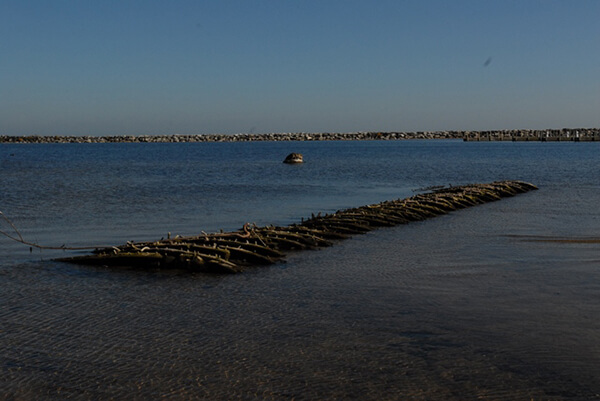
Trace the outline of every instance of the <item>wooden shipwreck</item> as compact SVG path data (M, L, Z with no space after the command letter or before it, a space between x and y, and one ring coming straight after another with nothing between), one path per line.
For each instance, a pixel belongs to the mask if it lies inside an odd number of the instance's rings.
M520 181L498 181L493 183L467 185L444 188L406 198L353 208L323 215L319 214L301 222L284 227L269 226L261 227L247 223L240 230L226 233L205 234L189 237L179 237L139 243L129 242L120 246L97 249L92 254L56 259L63 262L101 266L178 269L215 273L238 273L251 266L268 265L283 260L286 252L325 247L356 234L362 234L380 227L389 227L438 216L452 211L501 199L536 189L534 185Z

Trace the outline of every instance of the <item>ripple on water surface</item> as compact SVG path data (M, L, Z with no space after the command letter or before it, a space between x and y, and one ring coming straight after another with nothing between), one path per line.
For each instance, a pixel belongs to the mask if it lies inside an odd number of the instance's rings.
M10 245L0 248L0 399L275 399L446 400L487 399L586 400L598 398L600 283L598 244L523 240L532 238L598 237L600 191L596 179L582 173L597 163L598 153L568 146L442 143L428 144L413 142L406 144L295 144L310 162L301 169L280 169L280 153L290 153L283 144L247 147L194 146L85 148L87 153L66 158L61 147L41 156L29 148L19 148L11 162L19 165L0 176L4 190L0 204L25 230L44 242L126 241L131 233L152 238L172 230L165 222L174 222L189 235L207 227L235 229L250 217L288 222L308 214L388 199L391 194L429 185L486 181L500 178L525 179L540 185L540 191L413 224L371 232L319 251L289 255L288 262L234 276L218 277L193 274L106 270L48 262L49 252L29 254ZM245 170L230 162L244 156L252 160ZM44 192L33 179L41 172L40 185L48 189L65 180L56 190ZM233 148L236 158L227 157Z

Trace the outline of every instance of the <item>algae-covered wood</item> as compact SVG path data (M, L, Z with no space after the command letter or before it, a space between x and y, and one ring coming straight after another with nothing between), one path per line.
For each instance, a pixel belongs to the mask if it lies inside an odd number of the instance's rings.
M380 227L388 227L426 219L464 208L494 201L537 189L533 184L520 181L499 181L486 184L476 184L436 189L430 192L403 199L388 201L377 204L358 207L323 215L319 214L301 222L284 227L267 226L259 227L247 223L240 230L227 233L204 234L191 237L179 237L141 243L128 243L121 246L99 249L89 255L62 258L57 260L72 263L107 266L122 266L144 268L184 269L194 271L217 273L238 273L251 266L276 263L284 258L286 252L325 247L352 235L365 233Z

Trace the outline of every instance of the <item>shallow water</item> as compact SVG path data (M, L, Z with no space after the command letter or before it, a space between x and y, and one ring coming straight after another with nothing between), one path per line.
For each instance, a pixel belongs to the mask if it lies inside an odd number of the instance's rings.
M412 195L414 188L518 178L537 184L541 190L417 223L379 230L339 243L330 248L293 254L283 263L230 276L90 268L51 262L54 252L34 251L0 238L0 393L3 399L268 399L587 400L600 398L600 322L600 244L593 242L550 242L545 240L566 238L587 239L600 237L600 178L594 168L600 160L599 144L483 143L407 141L403 142L357 142L217 144L17 145L0 147L1 180L0 210L9 215L25 237L46 244L86 245L158 238L169 232L184 234L238 228L245 222L288 224L317 211L328 211ZM307 164L288 167L280 162L291 151L303 153Z

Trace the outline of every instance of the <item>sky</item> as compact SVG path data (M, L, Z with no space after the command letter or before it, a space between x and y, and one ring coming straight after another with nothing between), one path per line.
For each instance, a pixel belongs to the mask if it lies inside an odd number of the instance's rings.
M102 0L3 0L0 4L0 135L108 135L215 134L290 132L423 131L600 127L600 1L596 0L472 0L371 1L343 0L178 0L166 1Z

